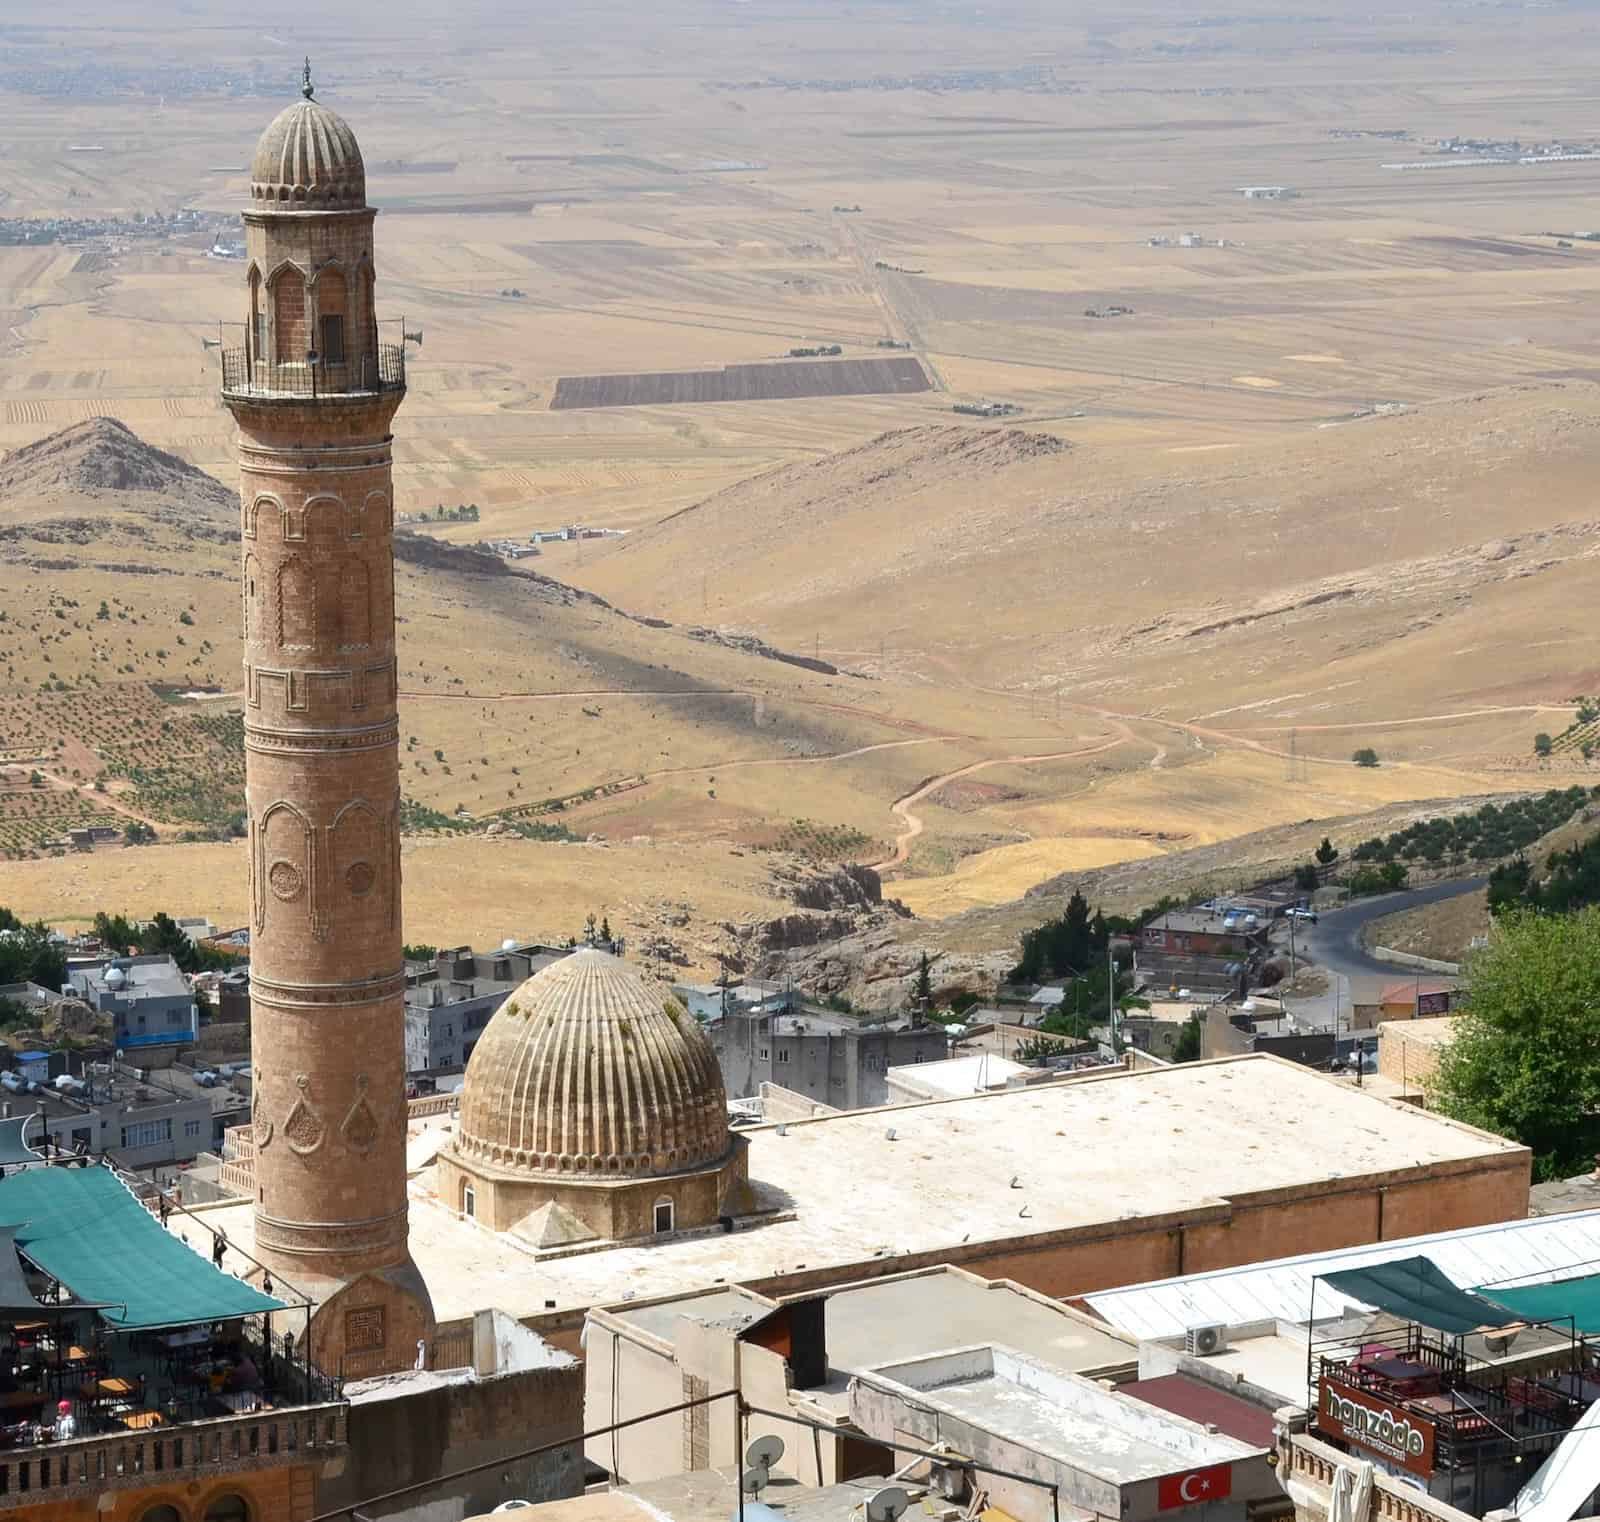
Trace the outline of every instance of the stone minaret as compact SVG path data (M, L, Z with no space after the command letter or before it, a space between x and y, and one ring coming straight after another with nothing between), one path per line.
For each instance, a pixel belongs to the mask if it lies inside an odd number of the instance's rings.
M317 1300L312 1351L327 1373L410 1367L433 1322L427 1291L409 1258L405 1161L406 1125L393 551L392 420L405 392L403 343L381 344L374 309L373 223L360 151L346 122L314 100L308 64L302 96L268 127L255 152L247 211L248 314L242 346L223 351L223 399L238 423L242 516L246 782L251 900L256 1254L275 1275Z

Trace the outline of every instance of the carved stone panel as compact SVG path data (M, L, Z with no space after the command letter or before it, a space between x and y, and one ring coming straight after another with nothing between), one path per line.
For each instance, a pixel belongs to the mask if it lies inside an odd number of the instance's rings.
M284 1121L283 1133L290 1149L303 1156L313 1153L321 1146L325 1135L325 1128L321 1118L309 1100L309 1074L296 1074L295 1083L300 1092Z
M366 1155L376 1142L381 1129L379 1119L367 1097L368 1077L364 1072L356 1075L357 1096L339 1128L348 1146L359 1154Z

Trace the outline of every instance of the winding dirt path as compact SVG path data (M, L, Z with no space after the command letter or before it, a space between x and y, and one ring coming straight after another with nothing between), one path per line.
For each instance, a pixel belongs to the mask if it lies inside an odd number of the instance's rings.
M871 864L873 870L881 872L906 864L912 842L925 831L923 822L910 808L951 782L995 766L1035 763L1083 757L1103 752L1125 743L1132 735L1124 732L1098 745L1042 754L1001 756L978 761L931 779L893 803L890 810L904 822L905 827L897 836L893 856Z

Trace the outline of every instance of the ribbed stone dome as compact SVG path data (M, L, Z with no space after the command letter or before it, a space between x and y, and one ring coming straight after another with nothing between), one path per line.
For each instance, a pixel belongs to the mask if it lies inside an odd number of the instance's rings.
M493 1016L473 1050L464 1078L456 1149L463 1159L544 1175L622 1178L668 1174L723 1159L732 1147L724 1088L714 1051L695 1020L663 988L617 957L585 947L542 969L513 993Z
M267 128L258 142L251 168L252 201L280 203L296 208L319 209L357 208L365 206L365 166L354 133L342 117L308 96L284 109Z

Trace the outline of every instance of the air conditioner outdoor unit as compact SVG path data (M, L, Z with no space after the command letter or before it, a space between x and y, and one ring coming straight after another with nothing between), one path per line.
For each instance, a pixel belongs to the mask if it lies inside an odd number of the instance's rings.
M1204 1325L1187 1329L1185 1335L1185 1352L1192 1356L1210 1356L1218 1354L1226 1350L1225 1335L1226 1328L1222 1325Z

